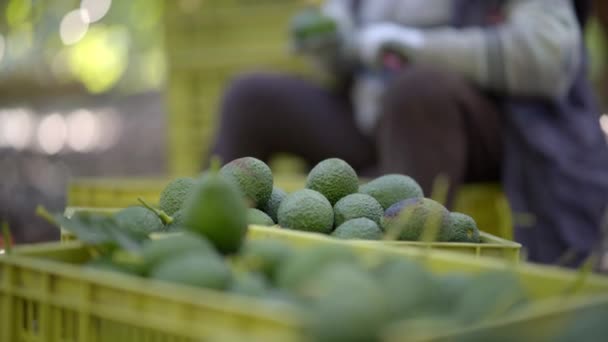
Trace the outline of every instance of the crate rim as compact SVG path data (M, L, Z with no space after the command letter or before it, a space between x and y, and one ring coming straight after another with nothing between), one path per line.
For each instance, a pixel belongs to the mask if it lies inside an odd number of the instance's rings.
M0 262L10 266L28 269L72 279L77 279L91 286L99 286L153 297L200 307L206 307L218 311L241 316L251 316L251 312L247 308L251 307L242 303L249 304L261 310L256 310L256 319L287 327L297 328L301 326L296 319L300 313L294 308L288 308L288 304L280 307L275 306L271 307L266 302L245 296L206 289L193 287L146 278L141 278L131 275L101 270L87 270L75 265L54 260L45 260L41 257L26 255L31 251L38 253L56 250L71 250L86 249L85 245L77 241L63 243L55 242L20 246L14 249L12 253L0 256ZM0 282L0 289L9 293L20 295L19 291L15 291Z
M480 237L491 242L485 242L481 244L477 243L453 242L435 242L405 241L398 241L380 240L376 241L358 240L349 240L352 241L358 241L368 243L382 243L389 246L404 247L408 246L415 247L434 247L449 246L472 247L493 247L513 249L518 249L523 246L519 243L508 240L480 230ZM68 216L79 210L89 211L105 212L109 213L120 210L125 208L111 207L95 207L73 206L69 206L64 209L64 214ZM280 228L278 229L297 232L297 231L275 225L273 225L274 229ZM304 232L311 234L317 234L314 232ZM261 226L252 225L258 228L263 227ZM326 236L325 234L321 234L319 235Z

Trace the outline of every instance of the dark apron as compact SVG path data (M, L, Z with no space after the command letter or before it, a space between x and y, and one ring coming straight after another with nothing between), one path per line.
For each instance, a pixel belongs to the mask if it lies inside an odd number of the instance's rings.
M581 66L576 80L566 96L559 100L503 98L499 101L504 113L504 154L502 172L503 185L516 218L515 239L526 247L530 262L554 263L567 254L571 256L565 264L575 266L585 259L599 243L601 225L608 201L608 147L598 122L599 115L587 77L586 54L585 63ZM504 1L482 0L456 0L454 10L454 25L458 27L487 26L487 18L493 16ZM582 27L588 12L588 1L573 1ZM525 225L517 222L518 213L532 214L533 221Z

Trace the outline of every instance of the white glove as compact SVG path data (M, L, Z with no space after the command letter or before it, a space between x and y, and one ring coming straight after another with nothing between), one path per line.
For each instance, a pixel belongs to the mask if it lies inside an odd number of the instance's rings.
M384 49L388 47L395 48L406 54L421 47L424 43L425 38L421 30L405 27L391 23L379 23L377 24L372 24L368 27L361 30L358 34L356 40L357 52L362 62L370 66L374 67L379 65L381 61L381 54Z

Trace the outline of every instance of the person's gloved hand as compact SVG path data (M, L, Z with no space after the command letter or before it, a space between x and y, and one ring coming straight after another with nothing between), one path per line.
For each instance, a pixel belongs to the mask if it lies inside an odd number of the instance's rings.
M357 50L359 57L363 63L371 67L383 67L384 57L385 53L398 54L405 60L409 59L409 52L424 45L424 37L421 31L417 29L405 27L391 23L380 23L373 24L359 32L356 40Z
M340 35L338 31L338 26L334 19L325 15L319 10L315 8L308 8L295 15L291 22L290 27L292 47L295 52L307 54L325 54L329 50L335 50L340 42Z

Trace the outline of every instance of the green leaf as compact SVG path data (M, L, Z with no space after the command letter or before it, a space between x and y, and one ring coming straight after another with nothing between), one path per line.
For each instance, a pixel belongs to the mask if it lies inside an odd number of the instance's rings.
M61 214L51 214L42 207L37 208L37 214L51 223L68 231L75 235L77 239L86 244L96 246L102 245L113 246L128 250L138 250L142 241L148 238L146 234L142 232L136 232L121 228L113 216L101 213L87 212L80 212L68 218Z

